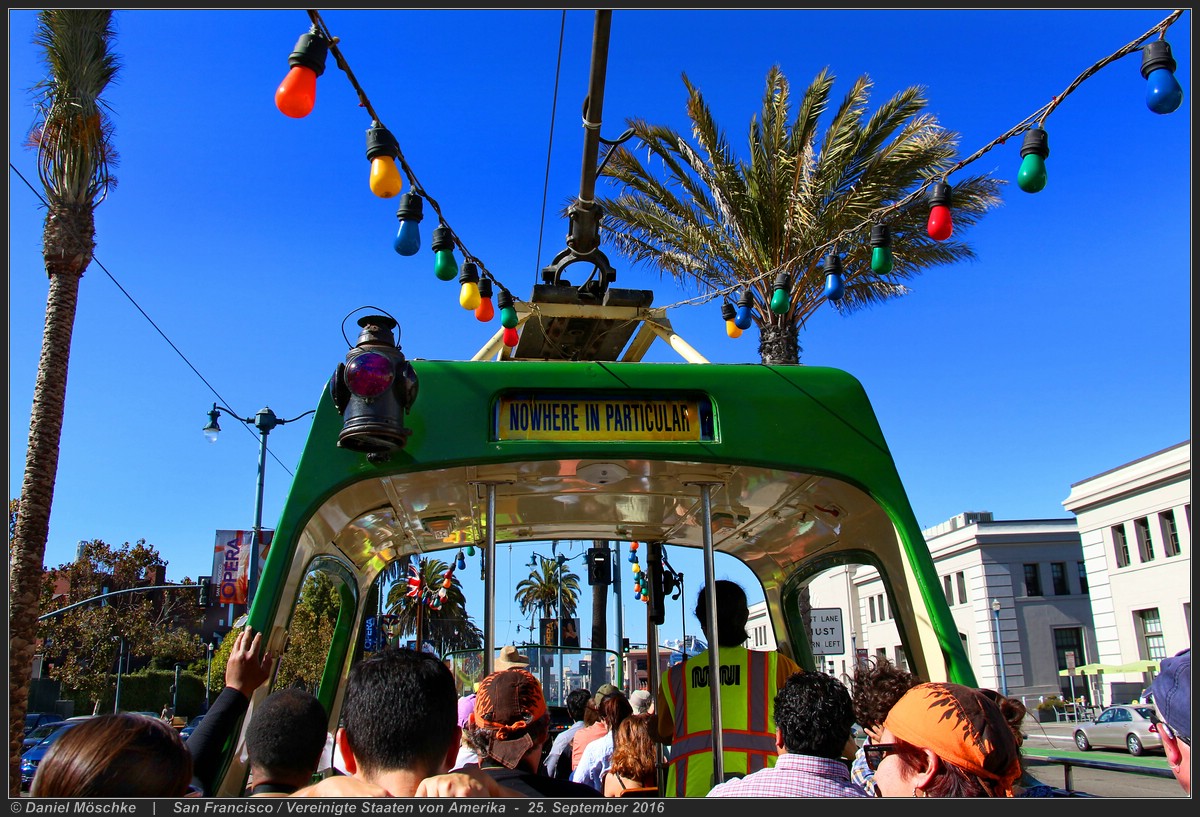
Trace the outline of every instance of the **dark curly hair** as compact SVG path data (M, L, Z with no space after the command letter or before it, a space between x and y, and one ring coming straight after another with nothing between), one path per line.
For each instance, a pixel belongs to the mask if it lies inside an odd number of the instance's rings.
M246 731L246 746L252 768L257 768L267 775L285 775L306 779L315 772L326 744L328 717L320 701L309 692L298 688L285 688L269 694L254 712Z
M918 676L898 667L883 656L878 656L874 659L862 662L856 668L850 685L855 721L864 728L874 728L881 725L894 704L909 690L922 682Z
M832 759L838 759L850 738L854 715L849 693L844 685L834 677L818 672L797 672L789 677L774 699L774 720L782 735L784 745L789 753Z

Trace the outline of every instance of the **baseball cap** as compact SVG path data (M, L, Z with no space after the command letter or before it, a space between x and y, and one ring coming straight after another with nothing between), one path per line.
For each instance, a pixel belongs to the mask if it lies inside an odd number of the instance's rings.
M530 726L547 715L547 709L540 682L527 669L509 668L491 674L482 680L475 698L475 707L468 720L474 727L492 730L493 734L486 753L509 769L515 769L521 760L535 744L529 732Z
M942 759L970 773L994 782L1004 792L1011 796L1013 784L1021 777L1020 754L1013 731L996 703L977 689L957 684L937 682L917 685L904 694L889 712L883 726L901 740L919 748L931 750Z
M526 655L519 653L516 647L511 645L505 645L501 650L499 655L494 662L494 670L498 671L516 667L527 669L529 666L529 659Z
M610 683L605 683L599 687L597 691L592 698L592 705L598 708L603 699L609 694L619 691L617 687Z
M648 711L652 701L649 691L644 689L640 689L633 692L630 696L629 700L635 714L643 714Z
M1155 677L1151 685L1154 703L1159 715L1175 735L1181 737L1190 743L1190 648L1161 661L1159 674Z

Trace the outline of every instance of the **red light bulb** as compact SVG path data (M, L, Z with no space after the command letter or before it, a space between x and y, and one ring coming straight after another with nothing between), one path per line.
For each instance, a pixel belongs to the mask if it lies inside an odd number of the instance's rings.
M291 69L276 91L275 100L278 110L291 118L302 118L311 113L315 105L317 77L316 72L302 66L296 66Z
M329 43L315 27L307 33L301 36L289 58L290 70L276 91L275 100L278 109L284 114L293 118L303 118L313 111L315 104L317 78L324 72Z
M505 346L509 348L515 347L519 339L519 334L515 328L504 328L502 336L502 341Z
M951 186L943 182L939 182L934 185L930 198L931 208L927 225L927 234L936 241L944 241L950 237L953 231L952 215L950 210L951 198Z

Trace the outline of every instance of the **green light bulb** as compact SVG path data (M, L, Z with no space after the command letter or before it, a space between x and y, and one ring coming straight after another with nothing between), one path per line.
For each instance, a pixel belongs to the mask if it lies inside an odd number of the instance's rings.
M785 271L778 274L774 283L774 289L770 301L769 308L773 313L781 315L787 313L790 308L790 303L788 290L789 284L788 275Z
M453 253L454 245L453 235L449 227L443 224L434 230L431 244L431 248L435 253L435 263L434 272L438 279L448 281L456 279L459 274L458 265Z
M883 246L873 248L870 265L873 271L879 274L885 274L891 271L893 267L893 263L892 254L889 247Z
M1047 175L1044 158L1035 153L1030 153L1024 157L1021 163L1017 179L1018 185L1024 192L1031 193L1039 192L1045 187L1047 180Z
M1022 160L1019 170L1017 180L1020 189L1028 193L1035 193L1040 191L1045 187L1047 180L1045 160L1049 155L1048 138L1045 130L1037 127L1030 129L1025 135L1021 151Z

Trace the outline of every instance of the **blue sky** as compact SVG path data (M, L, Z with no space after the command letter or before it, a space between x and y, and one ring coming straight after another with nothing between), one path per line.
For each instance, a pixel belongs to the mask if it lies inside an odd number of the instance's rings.
M67 562L80 539L146 540L164 553L171 581L210 573L214 530L252 526L258 446L256 433L227 418L216 446L200 434L214 399L249 417L266 404L286 419L313 408L345 349L342 320L363 305L379 305L400 320L404 353L426 359L469 359L494 332L457 306L457 284L436 280L428 244L434 215L427 205L419 255L406 259L393 252L397 201L371 195L364 149L370 118L331 56L310 117L290 120L275 109L272 96L309 16L295 11L118 11L116 48L124 67L106 97L114 110L119 183L97 210L97 257L82 281L46 563ZM1190 438L1191 74L1190 9L1167 32L1185 94L1183 108L1165 117L1148 111L1138 52L1123 57L1086 78L1049 116L1048 185L1034 196L1016 188L1020 137L991 150L963 171L1005 178L1004 204L966 234L979 258L924 273L906 298L847 317L823 309L802 334L802 362L851 371L870 395L921 526L931 526L966 510L991 510L997 519L1062 518L1070 484ZM742 149L771 64L779 64L797 94L827 65L838 78L832 97L839 99L861 73L872 78L877 103L911 85L925 86L931 113L960 136L960 154L970 155L1033 114L1094 65L1142 36L1171 10L765 10L761 11L617 10L613 13L601 134L615 139L632 117L687 130L683 72L700 88L735 148ZM587 90L594 12L568 10L555 92L561 9L514 11L329 10L321 13L369 100L461 240L516 295L527 298L542 266L566 245L560 208L578 193L584 139L580 113ZM9 10L9 496L19 492L47 292L40 245L44 211L22 177L37 187L34 154L21 146L34 117L28 90L45 73L31 39L37 12ZM668 311L678 332L713 362L757 362L757 332L727 340L716 302ZM308 429L308 418L271 433L264 502L265 527L280 515ZM688 295L607 249L622 287L655 289L655 306L671 305ZM498 576L498 587L512 586L534 547L517 546ZM699 558L671 555L693 596L703 575ZM518 615L500 612L497 639L517 640ZM628 634L645 637L640 604L625 607ZM664 637L679 636L679 605L669 608ZM482 591L474 564L464 574L469 599ZM647 360L676 361L674 353L658 344ZM718 563L718 575L743 575Z

